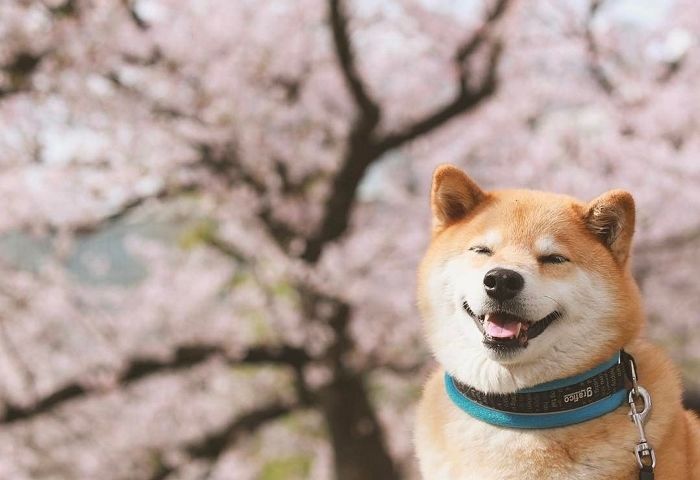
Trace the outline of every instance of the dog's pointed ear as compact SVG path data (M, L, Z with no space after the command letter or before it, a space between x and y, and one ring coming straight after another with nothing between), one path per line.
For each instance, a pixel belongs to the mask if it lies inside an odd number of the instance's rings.
M483 200L486 196L476 183L457 167L450 165L441 165L434 171L431 192L431 205L433 217L433 232L437 232L467 216L470 211Z
M612 253L615 258L620 264L624 264L628 259L635 225L635 204L631 194L622 190L612 190L596 198L588 204L584 217L587 227Z

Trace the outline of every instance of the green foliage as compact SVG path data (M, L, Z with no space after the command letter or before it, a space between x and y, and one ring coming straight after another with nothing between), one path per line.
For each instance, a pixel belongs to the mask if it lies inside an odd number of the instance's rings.
M301 412L283 417L280 423L293 432L302 435L308 439L327 439L327 432L324 424L316 412Z
M243 285L254 280L252 275L248 271L241 269L237 269L224 287L224 289L231 290Z
M192 249L206 243L212 239L216 232L217 228L217 224L212 220L208 219L204 219L195 223L191 226L183 231L178 240L178 245L184 249Z
M271 326L264 313L258 310L246 309L241 311L241 318L247 320L253 331L255 341L259 343L265 343L274 342L278 338L278 334Z
M272 293L276 296L281 299L288 300L295 303L298 302L298 292L290 282L286 281L281 281L272 286Z
M258 480L291 480L308 478L311 468L312 460L309 456L297 455L272 460L264 464Z

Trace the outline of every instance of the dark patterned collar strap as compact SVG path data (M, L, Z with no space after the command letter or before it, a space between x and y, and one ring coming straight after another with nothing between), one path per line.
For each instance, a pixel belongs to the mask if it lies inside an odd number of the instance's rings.
M448 396L460 408L472 416L491 424L512 428L555 428L583 422L601 416L618 408L626 399L625 379L630 376L626 369L628 354L624 352L619 352L606 362L582 374L558 380L508 394L485 393L460 382L448 374L445 375L445 385Z

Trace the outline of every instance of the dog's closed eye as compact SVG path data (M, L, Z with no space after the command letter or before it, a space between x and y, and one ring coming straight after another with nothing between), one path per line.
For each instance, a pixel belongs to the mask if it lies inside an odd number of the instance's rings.
M537 259L540 263L551 264L559 264L571 261L566 257L559 254L549 254L547 255L541 256Z
M469 250L479 254L487 255L489 256L493 255L493 251L487 247L479 245L471 247L470 246Z

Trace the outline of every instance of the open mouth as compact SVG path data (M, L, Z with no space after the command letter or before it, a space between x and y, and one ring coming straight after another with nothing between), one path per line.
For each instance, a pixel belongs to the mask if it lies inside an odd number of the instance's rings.
M561 313L557 311L552 312L538 321L532 322L511 313L503 311L494 311L478 316L473 312L465 299L462 306L474 321L484 337L483 342L487 347L499 350L511 350L527 347L529 340L538 336L556 320L561 317Z

